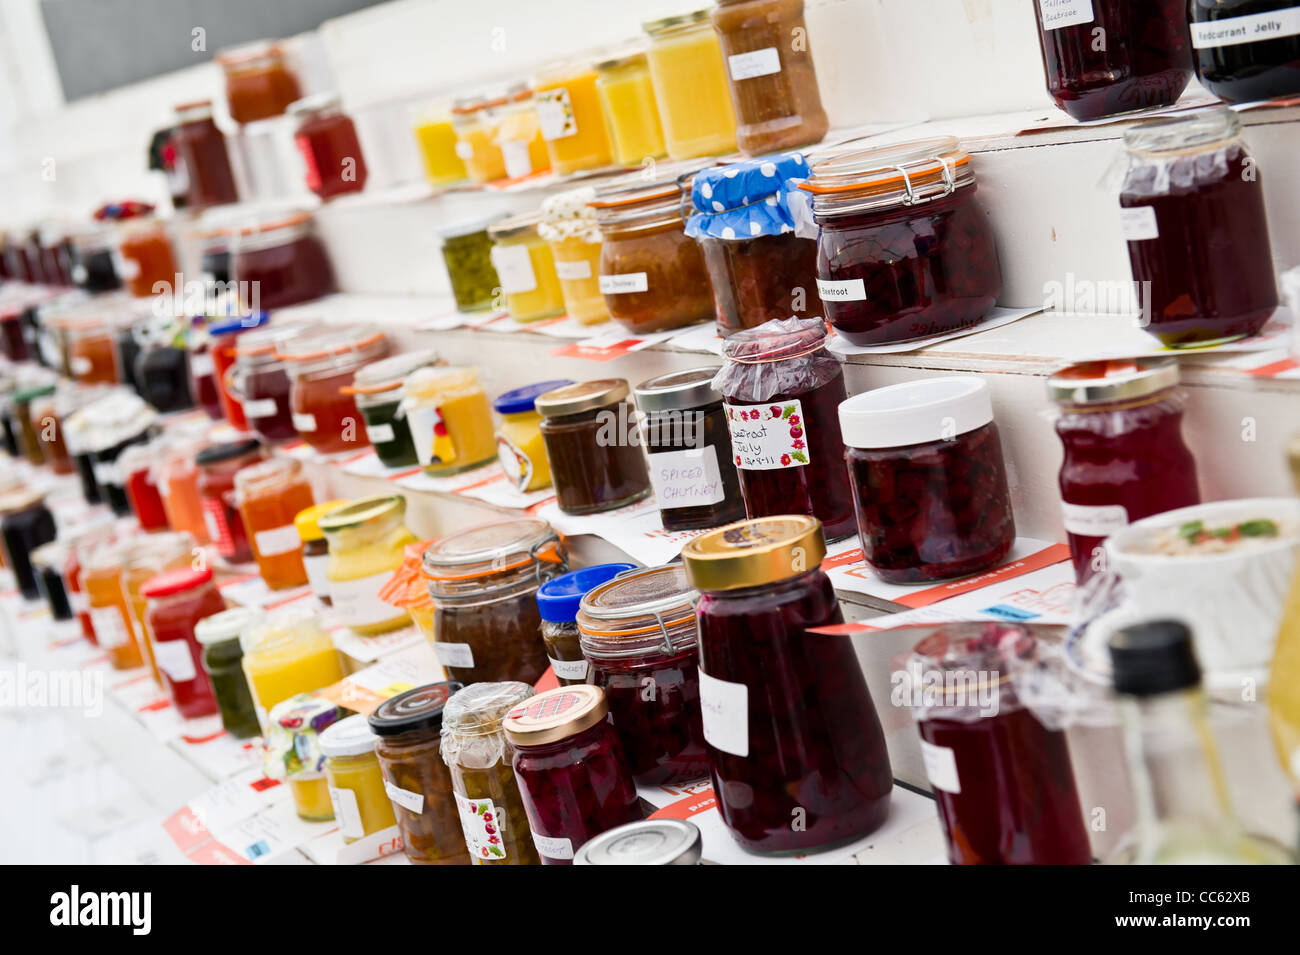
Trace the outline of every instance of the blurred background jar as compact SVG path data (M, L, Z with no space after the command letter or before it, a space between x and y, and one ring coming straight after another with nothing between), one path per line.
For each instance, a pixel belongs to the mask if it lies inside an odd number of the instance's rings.
M601 61L596 64L598 94L607 119L614 161L620 165L635 166L666 155L664 136L647 59L643 51L634 51Z
M514 179L550 170L550 156L543 136L532 89L525 83L517 83L508 88L498 109L497 144L501 151L507 178Z
M451 121L457 137L456 152L464 164L471 181L480 185L506 178L505 160L497 140L496 126L488 106L488 100L481 96L456 100L451 109Z
M567 315L582 325L593 325L608 321L609 313L599 285L599 267L601 251L601 233L596 221L596 214L589 204L595 197L595 188L582 187L549 197L542 203L538 234L549 243Z
M473 312L486 310L495 306L501 283L492 261L493 240L488 233L489 225L501 218L498 214L468 218L435 227L436 234L440 237L442 256L457 309L462 312Z
M536 214L528 214L495 222L487 228L493 243L491 260L505 297L505 307L516 322L528 322L563 314L565 303L551 247L539 234L540 217Z
M552 170L561 176L610 165L612 156L606 119L596 87L597 74L586 62L566 62L545 67L537 73L534 84L536 106L543 137L547 140Z
M322 199L329 199L339 195L363 190L367 180L367 169L355 125L350 117L342 111L340 98L335 94L321 94L299 100L289 106L288 111L297 121L294 141L303 160L306 187Z
M187 206L197 212L209 207L237 202L239 197L228 153L224 135L214 122L211 100L201 100L176 106L176 126L172 136L172 141L185 165L188 178Z
M226 94L230 116L238 123L244 124L284 114L290 104L300 99L302 95L297 78L291 70L281 46L264 40L218 52L215 58L224 71Z
M439 188L463 182L468 179L468 170L457 150L457 135L450 116L426 107L418 110L413 121L412 131L416 141L426 178L431 186Z
M252 311L276 309L322 297L336 290L333 270L327 253L316 232L311 215L307 213L262 213L253 224L240 230L235 246L234 277L254 297L245 304Z

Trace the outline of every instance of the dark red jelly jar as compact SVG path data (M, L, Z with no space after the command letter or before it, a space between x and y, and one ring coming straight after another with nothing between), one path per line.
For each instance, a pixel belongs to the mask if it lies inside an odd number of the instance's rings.
M1003 285L996 248L989 222L976 198L976 180L971 157L951 136L841 154L814 164L811 178L799 188L812 193L814 217L821 228L818 244L817 286L827 320L847 341L860 345L875 345L913 340L967 328L979 321L994 305Z
M141 593L146 602L146 620L157 665L172 701L183 717L192 718L217 713L217 704L202 664L202 649L193 631L199 620L225 610L225 603L214 582L211 567L198 570L186 567L166 572L142 584Z
M1033 667L1039 654L1036 638L1022 626L996 623L973 623L944 626L916 646L901 674L912 689L913 711L918 723L923 759L943 823L950 862L957 865L1088 865L1092 856L1064 730L1048 728L1017 699L1018 675Z
M864 557L879 577L891 583L914 583L964 576L995 566L1008 554L1015 540L1015 527L1000 440L986 383L976 377L943 377L900 383L853 396L840 405L840 419Z
M195 211L218 205L233 203L239 199L224 136L213 120L212 102L208 99L176 106L177 124L171 140L183 161L188 181L188 204Z
M323 199L363 189L367 179L367 169L353 120L340 110L340 98L332 94L322 94L297 101L289 106L288 113L299 120L294 137L296 145L303 159L306 186L314 193Z
M682 554L688 580L701 594L696 610L700 626L700 683L703 724L714 791L724 823L744 850L760 853L802 853L835 847L865 837L885 822L893 779L882 728L850 638L808 632L844 622L831 582L819 568L826 551L820 524L812 517L788 516L737 523L689 541Z
M336 291L333 270L324 246L315 233L311 216L304 212L286 216L276 215L264 218L251 227L240 230L232 243L234 276L245 304L252 311L276 309L323 297Z
M242 564L251 563L254 559L246 528L236 502L234 478L237 471L265 459L266 454L257 438L209 446L196 454L195 461L198 471L197 487L207 531L220 556L231 563Z
M506 715L502 727L507 740L515 747L513 766L533 840L544 865L572 865L574 852L590 839L609 829L643 818L638 798L618 737L608 718L608 707L602 689L586 684L557 688L532 697Z
M801 513L818 517L829 540L841 540L854 532L852 494L843 462L843 448L837 407L847 396L840 362L825 350L826 326L820 318L776 320L737 333L726 340L723 353L728 361L712 382L724 398L733 456L749 518Z
M1077 581L1081 584L1094 573L1105 569L1104 539L1130 523L1155 514L1200 503L1196 463L1181 434L1184 400L1178 389L1178 362L1170 357L1081 363L1067 368L1048 378L1048 393L1061 410L1055 428L1065 450L1059 480L1066 529Z
M285 363L278 355L278 350L300 335L315 331L320 327L309 322L290 325L277 325L241 336L236 345L234 366L224 380L232 398L239 403L249 427L269 443L281 444L296 440L299 434L294 425L291 404L291 381Z
M1198 78L1205 88L1226 102L1237 103L1295 96L1300 93L1300 13L1300 0L1190 0L1189 22Z
M351 388L357 369L387 356L389 346L385 333L365 326L328 328L297 336L279 345L276 353L288 369L292 383L290 398L293 425L300 436L320 454L331 455L362 450L370 445L364 418L357 407L355 396L342 390Z
M1040 42L1048 91L1058 106L1076 120L1085 121L1123 113L1166 106L1177 101L1193 74L1192 52L1187 29L1188 0L1035 0Z
M1124 133L1128 162L1120 197L1122 221L1144 329L1169 347L1198 346L1229 341L1257 334L1279 305L1259 166L1246 149L1237 115L1225 107L1211 107L1176 117L1139 124Z
M124 481L125 490L132 509L142 529L147 532L167 531L169 525L162 498L156 483L155 470L158 466L159 448L152 444L130 446L122 452L117 463Z

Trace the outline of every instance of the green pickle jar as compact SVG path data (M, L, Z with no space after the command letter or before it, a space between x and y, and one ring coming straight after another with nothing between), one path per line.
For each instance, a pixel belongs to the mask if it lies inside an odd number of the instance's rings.
M501 216L492 216L465 220L447 225L438 230L442 243L442 252L452 291L458 310L465 312L485 311L493 306L500 284L499 278L491 260L491 251L494 244L487 231L488 226Z
M243 652L240 640L241 635L264 618L263 611L254 608L236 607L199 620L194 629L195 638L202 647L201 661L218 706L223 727L235 738L243 739L259 736L261 730L256 708L241 664Z
M339 393L353 396L366 424L367 436L382 464L389 468L410 467L419 462L409 422L401 405L405 394L404 382L408 375L420 369L441 364L433 349L423 349L375 362L358 370L351 385L341 388Z
M520 682L474 683L456 692L447 703L443 713L441 753L451 775L465 840L474 864L538 865L542 863L533 843L522 798L512 768L513 748L502 732L501 723L508 712L535 693L532 686Z

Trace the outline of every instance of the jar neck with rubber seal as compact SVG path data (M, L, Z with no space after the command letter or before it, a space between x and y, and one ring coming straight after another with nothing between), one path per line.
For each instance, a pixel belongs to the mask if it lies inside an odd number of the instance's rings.
M435 605L463 607L487 604L536 591L546 581L567 570L567 555L559 536L544 521L520 520L487 524L438 539L424 551L422 569Z
M623 573L607 583L588 592L583 598L576 618L583 654L591 658L610 660L674 654L694 648L699 635L694 606L698 595L688 582L682 566L669 566Z

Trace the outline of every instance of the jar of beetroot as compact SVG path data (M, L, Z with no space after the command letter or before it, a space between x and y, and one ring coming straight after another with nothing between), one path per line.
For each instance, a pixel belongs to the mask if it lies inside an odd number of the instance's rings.
M1015 527L1000 440L986 383L981 378L953 376L906 382L869 391L845 400L839 411L864 557L879 577L891 583L915 583L964 576L995 566L1008 554L1015 540Z

